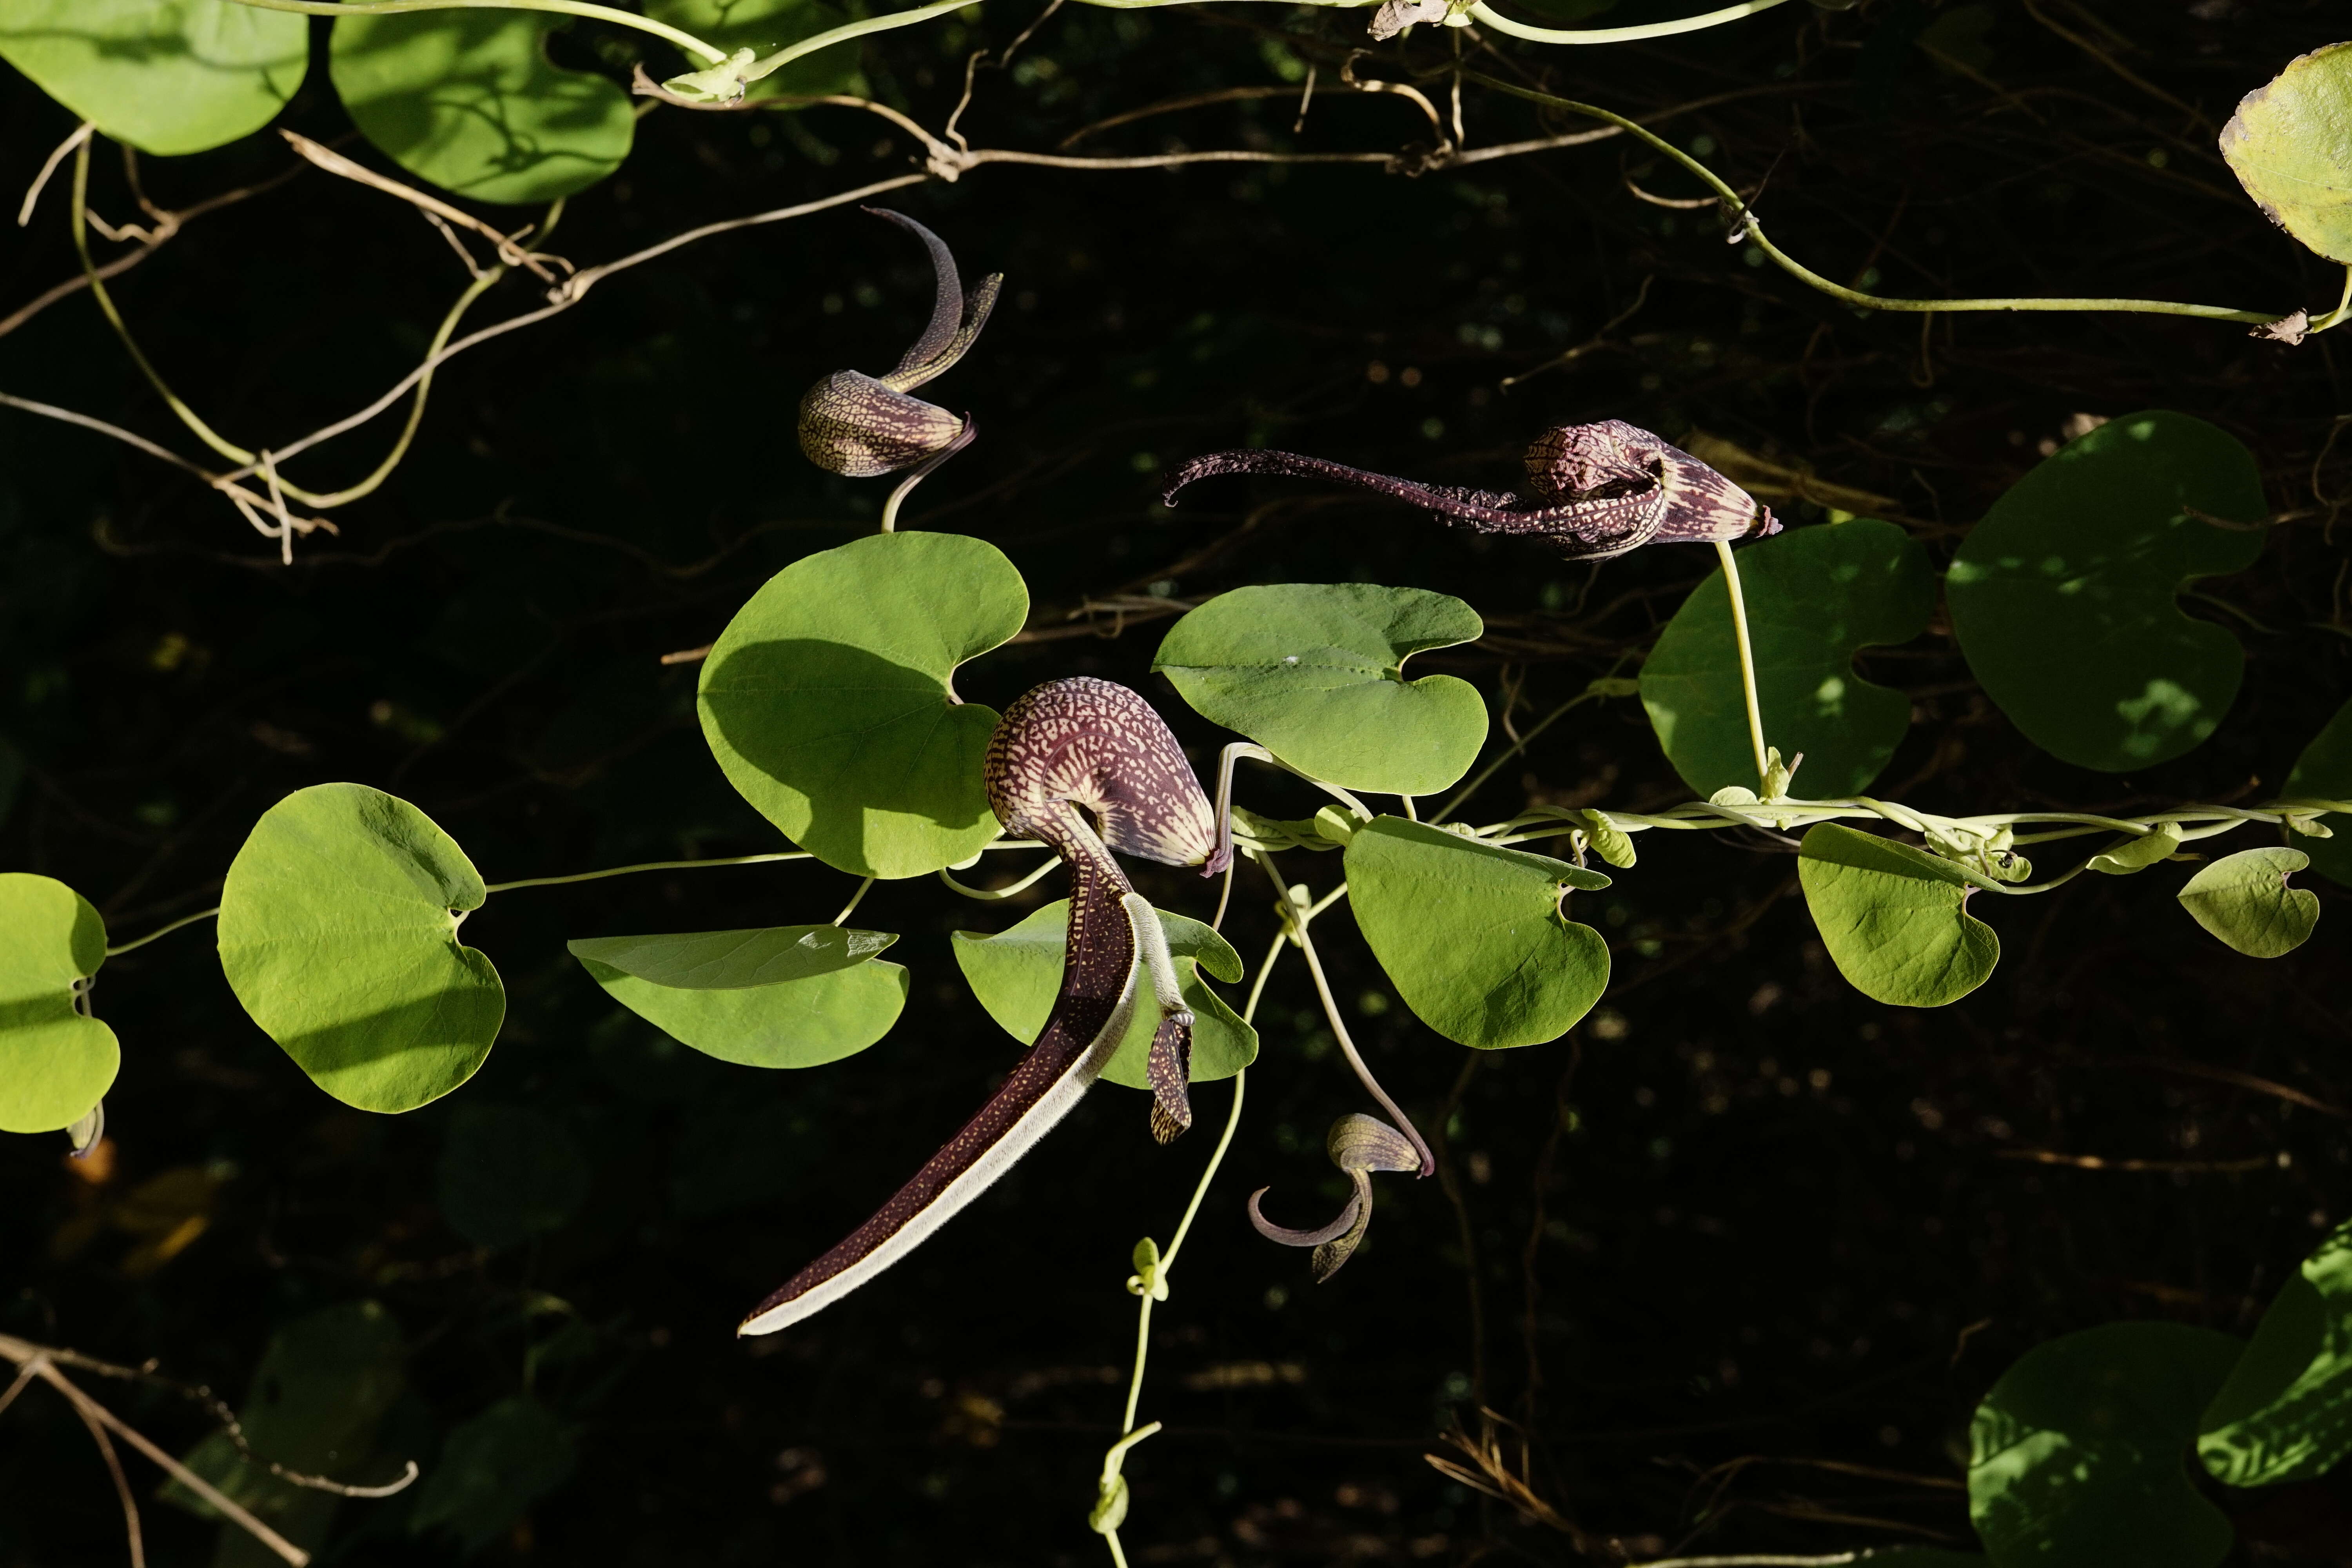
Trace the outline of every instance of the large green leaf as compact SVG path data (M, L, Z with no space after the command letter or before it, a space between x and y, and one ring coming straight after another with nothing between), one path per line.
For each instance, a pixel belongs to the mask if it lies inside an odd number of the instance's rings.
M438 1458L419 1484L408 1527L414 1535L446 1531L457 1536L461 1551L469 1553L506 1532L535 1500L563 1484L575 1464L571 1433L545 1407L526 1394L499 1401L451 1431Z
M208 1436L185 1455L186 1467L298 1545L312 1549L324 1542L341 1501L334 1494L297 1487L268 1470L269 1461L298 1473L364 1485L398 1478L401 1466L387 1459L372 1462L380 1426L404 1384L403 1336L392 1314L373 1300L360 1300L322 1309L289 1322L272 1336L252 1376L237 1419L257 1461L243 1457L225 1433ZM224 1521L214 1568L245 1568L280 1561L257 1545L240 1526ZM161 1489L163 1500L207 1520L223 1518L211 1504L176 1481Z
M194 153L233 142L267 125L300 86L308 63L308 18L298 15L261 10L223 0L0 0L0 55L79 117L92 121L104 134L156 155Z
M2283 797L2352 801L2352 701L2347 701L2305 748L2294 764L2281 793ZM2336 816L2332 838L2305 839L2300 842L2310 857L2313 868L2342 886L2352 887L2352 816Z
M488 958L457 942L458 923L486 898L481 879L456 843L416 807L388 794L357 784L331 784L298 790L265 813L231 864L223 891L217 937L224 973L247 1014L328 1093L362 1110L397 1113L425 1104L465 1082L486 1058L504 1016L504 990Z
M961 535L899 531L869 536L795 562L765 584L727 626L703 667L698 699L705 736L731 784L787 836L831 865L857 875L899 878L923 875L969 858L999 832L982 784L982 756L999 716L992 710L959 701L950 681L957 666L1012 638L1026 618L1028 596L1018 573L993 545Z
M489 203L538 204L570 195L604 179L628 156L635 125L630 98L620 87L601 75L558 68L546 58L546 34L557 20L536 12L456 11L341 17L334 23L330 47L331 78L355 125L378 149L416 176L473 199Z
M907 970L875 957L898 940L894 934L819 925L665 935L574 940L567 947L608 994L685 1044L719 1059L759 1068L797 1068L822 1065L859 1052L884 1037L902 1011L908 989Z
M1607 944L1598 931L1562 914L1562 897L1569 889L1605 889L1610 879L1559 860L1478 842L1431 826L1383 816L1353 834L1345 853L1349 902L1360 931L1407 1005L1438 1034L1482 1050L1530 1045L1557 1038L1585 1015L1605 991L1611 966Z
M2073 442L2036 467L1999 500L1959 547L1946 583L1954 633L1984 690L2034 744L2071 763L2114 773L2137 769L2178 756L2207 739L2232 704L2242 676L2243 649L2227 628L2183 615L2175 596L2190 579L2247 568L2263 548L2260 528L2224 528L2205 519L2257 524L2268 512L2253 456L2229 434L2189 416L2158 411L2120 416Z
M2320 912L2315 893L2289 886L2287 878L2309 865L2309 857L2299 849L2268 847L2237 852L2203 868L2182 887L2178 900L2204 929L2238 952L2259 958L2279 957L2301 945L2309 937Z
M1972 1421L1969 1483L1972 1518L1997 1568L2212 1568L2230 1550L2234 1535L2225 1516L2191 1484L2184 1460L2202 1412L2230 1374L2243 1342L2213 1331L2164 1322L2125 1322L2081 1331L2040 1345L2015 1363L1986 1394Z
M2334 1231L2287 1281L2257 1328L2250 1345L2204 1413L2197 1448L2207 1470L2234 1488L2262 1486L2315 1479L2352 1454L2352 1224Z
M1738 557L1767 739L1787 757L1801 752L1805 760L1794 791L1817 799L1858 794L1883 770L1909 727L1911 702L1905 693L1861 680L1852 663L1861 647L1906 643L1925 629L1935 608L1934 572L1922 547L1893 523L1863 520L1793 530L1741 550ZM1660 743L1682 777L1701 796L1732 784L1758 788L1727 591L1719 569L1692 592L1669 623L1641 670L1640 694Z
M480 1247L502 1248L561 1228L585 1202L593 1177L589 1158L575 1136L556 1117L530 1107L458 1105L448 1128L438 1169L437 1188L442 1215L455 1231Z
M1194 609L1179 621L1160 645L1153 663L1193 709L1218 724L1235 730L1312 777L1349 788L1417 795L1444 789L1466 773L1488 731L1485 702L1468 683L1444 674L1406 681L1402 668L1413 653L1470 641L1483 635L1483 623L1468 604L1425 590L1353 584L1273 584L1233 590Z
M2352 263L2352 43L2337 43L2296 58L2273 81L2245 96L2220 135L2221 150L2248 194L2273 221L2317 254L2340 263Z
M1804 897L1825 947L1845 979L1872 999L1895 1005L1931 1007L1956 1002L1987 979L2000 958L2000 942L1991 929L1965 911L1966 900L1978 884L1958 867L1927 852L1831 823L1812 826L1803 840L1798 868Z
M107 942L104 923L92 906L63 883L33 873L0 873L0 1131L26 1133L63 1130L86 1114L110 1089L120 1065L118 1039L107 1025L79 1012L77 990L104 963Z
M999 934L959 931L954 936L954 953L969 984L994 1021L1025 1045L1034 1041L1046 1021L1060 984L1066 944L1068 903L1065 899L1043 906ZM1202 922L1163 910L1158 914L1178 972L1181 992L1195 1016L1190 1080L1201 1082L1228 1079L1255 1059L1258 1037L1201 977L1202 968L1230 984L1243 978L1242 960L1223 937ZM1138 975L1145 998L1103 1074L1104 1081L1147 1090L1146 1062L1159 1017L1149 1003L1149 976Z
M728 52L750 47L761 58L847 22L847 15L822 0L646 0L644 9L648 17L682 29ZM867 85L859 68L859 51L855 46L837 46L804 57L747 86L745 97L752 101L779 96L867 95ZM703 68L708 63L698 58L690 61L690 68Z

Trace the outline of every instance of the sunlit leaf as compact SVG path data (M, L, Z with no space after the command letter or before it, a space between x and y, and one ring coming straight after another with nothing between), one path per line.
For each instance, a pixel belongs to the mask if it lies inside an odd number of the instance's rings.
M373 1300L360 1300L330 1307L296 1319L274 1333L252 1375L237 1420L257 1461L247 1459L223 1433L206 1436L183 1460L192 1470L300 1547L314 1548L324 1542L341 1500L331 1493L297 1487L268 1471L266 1461L301 1474L364 1485L398 1478L401 1466L374 1457L378 1428L404 1385L403 1335L390 1312ZM224 1520L215 1568L278 1562L197 1494L175 1481L162 1488L162 1499L206 1520Z
M573 1470L574 1450L571 1433L543 1405L527 1394L500 1400L451 1431L436 1463L426 1468L408 1520L412 1534L446 1531L457 1537L460 1550L469 1553L505 1533L534 1501L562 1485Z
M2312 250L2339 263L2352 263L2352 43L2337 43L2294 58L2269 83L2245 96L2220 135L2221 153L2247 192L2269 217Z
M2297 948L2310 936L2319 914L2319 900L2314 891L2290 887L2287 878L2309 865L2310 857L2300 849L2271 847L2235 852L2202 868L2181 889L2178 899L2200 926L2237 952L2259 958L2275 958Z
M120 1064L117 1038L106 1024L81 1015L76 1005L77 988L103 964L107 940L103 922L93 907L65 884L40 875L0 872L0 1131L26 1133L63 1130L87 1113L110 1088Z
M2259 527L2226 528L2206 519L2255 525L2268 513L2254 458L2235 437L2199 419L2162 411L2122 416L2078 438L2036 467L2001 497L1961 544L1946 581L1953 631L1983 689L2033 743L2066 762L2113 773L2137 769L2178 756L2207 739L2231 707L2242 677L2244 652L2228 628L2183 615L2175 597L2194 578L2244 570L2263 548Z
M761 58L847 22L847 15L822 0L646 0L644 10L650 18L678 27L728 52L750 47ZM745 98L754 101L775 96L867 95L869 89L859 68L859 50L853 45L833 47L804 57L747 86ZM698 58L691 62L694 68L705 65Z
M458 846L415 805L366 785L331 783L297 791L265 813L230 866L222 895L217 937L224 973L248 1014L328 1094L362 1110L398 1113L425 1104L465 1082L486 1058L504 1016L504 990L488 958L457 942L458 923L486 898L482 881Z
M2155 1321L2116 1323L2063 1336L2028 1352L1998 1380L1974 1415L1969 1481L1972 1518L1993 1562L2002 1568L2213 1568L2230 1550L2234 1534L2223 1513L2197 1491L2184 1462L2201 1413L2228 1377L2244 1345L2229 1335L2184 1325Z
M2157 824L2151 831L2111 851L2093 855L2086 861L2087 869L2107 875L2128 875L2162 862L2179 850L2183 839L2177 825L2168 822Z
M885 1037L902 1011L908 983L905 968L875 958L898 940L894 934L820 925L572 941L568 948L609 994L677 1039L719 1059L756 1067L793 1068L821 1065L861 1051Z
M2315 1479L2352 1454L2352 1224L2332 1232L2278 1293L2231 1375L2204 1413L2197 1448L2207 1470L2233 1488L2263 1486Z
M490 203L538 204L575 193L606 177L628 156L635 125L630 98L620 87L601 75L558 68L546 57L546 36L556 19L537 12L456 11L340 17L333 26L330 48L331 79L353 122L371 142L414 175L466 196Z
M950 680L957 666L1012 638L1025 620L1028 598L1019 574L995 547L967 536L899 531L874 535L797 561L766 583L728 626L703 667L698 698L705 736L731 784L785 835L831 865L854 874L898 879L926 874L969 858L998 833L982 783L982 759L999 714L957 700Z
M1402 668L1412 654L1475 640L1485 629L1477 614L1459 599L1423 590L1351 584L1254 586L1225 593L1185 615L1162 641L1153 664L1195 710L1261 744L1289 764L1317 778L1349 788L1418 795L1444 789L1466 773L1488 731L1485 703L1474 687L1454 677L1436 674L1407 681Z
M0 55L79 117L93 121L103 134L155 155L194 153L233 142L268 125L301 84L309 59L309 19L299 15L257 9L225 0L0 0Z
M1966 900L1978 884L1955 864L1919 849L1826 822L1806 833L1798 864L1801 886L1824 946L1846 980L1868 997L1891 1005L1929 1008L1957 1001L1988 979L1999 958L2000 942L1991 929L1965 911Z
M442 1215L455 1231L480 1247L501 1248L560 1228L587 1199L592 1173L588 1156L576 1137L553 1115L530 1108L462 1104L456 1109L447 1131L436 1176Z
M1068 900L1057 900L1041 907L1002 933L958 931L953 939L956 959L973 992L992 1018L1024 1045L1033 1043L1043 1028L1060 984L1066 943ZM1223 937L1200 921L1162 910L1158 914L1178 972L1181 994L1195 1016L1190 1080L1202 1083L1229 1078L1255 1059L1258 1037L1201 977L1201 969L1229 984L1243 978L1242 960ZM1150 1003L1149 976L1139 976L1142 997L1126 1035L1103 1073L1104 1081L1148 1090L1147 1055L1159 1018Z
M1883 770L1910 726L1911 700L1900 691L1864 681L1853 671L1853 656L1862 647L1906 643L1925 629L1935 607L1935 575L1924 550L1900 528L1881 521L1862 520L1797 529L1741 549L1738 556L1767 740L1787 756L1805 756L1791 792L1817 799L1861 792ZM1639 691L1661 745L1683 779L1702 797L1729 784L1757 787L1756 768L1725 579L1718 570L1690 593L1642 667Z
M2352 701L2347 701L2305 749L2293 768L2281 793L2284 798L2352 800ZM2299 842L2310 856L2312 868L2343 887L2352 887L2352 816L2336 815L2329 825L2335 836L2326 839L2304 839Z
M1607 944L1598 931L1562 914L1562 897L1569 889L1598 889L1611 885L1607 876L1541 856L1483 844L1438 828L1396 817L1381 817L1355 833L1345 854L1349 904L1360 931L1408 1007L1440 1035L1482 1050L1530 1045L1557 1038L1585 1015L1605 991L1611 968Z

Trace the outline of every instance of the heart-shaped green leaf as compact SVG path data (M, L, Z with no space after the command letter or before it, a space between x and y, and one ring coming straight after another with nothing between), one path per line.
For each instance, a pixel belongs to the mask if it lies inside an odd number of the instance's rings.
M2352 801L2352 701L2347 701L2305 749L2291 771L2282 793L2283 797ZM2352 887L2352 816L2336 815L2331 826L2333 837L2304 840L2313 868L2342 886Z
M52 1131L68 1127L89 1111L110 1088L119 1069L121 1050L110 1026L78 1011L77 992L104 962L107 943L104 923L92 906L67 885L38 874L0 872L0 1131L25 1133Z
M587 1200L592 1177L591 1162L577 1138L556 1117L531 1108L467 1104L457 1106L447 1131L436 1176L442 1215L455 1230L479 1247L502 1248L561 1228Z
M1482 843L1423 824L1384 816L1361 828L1349 840L1345 857L1349 904L1364 938L1407 1005L1439 1035L1481 1050L1525 1046L1557 1039L1586 1014L1606 989L1611 968L1608 946L1598 931L1562 914L1562 895L1570 889L1598 889L1611 885L1608 877L1556 859Z
M2255 1331L2252 1341L2203 1415L2197 1448L2207 1469L2223 1483L2237 1488L2264 1486L2315 1479L2352 1454L2352 1224L2334 1231L2287 1281Z
M2300 946L2310 936L2319 914L2319 900L2311 890L2289 887L2287 878L2309 865L2309 856L2298 849L2273 846L2234 853L2202 868L2181 889L2178 899L2200 926L2237 952L2259 958L2276 958Z
M1033 1043L1044 1027L1059 988L1066 944L1068 900L1057 900L1037 909L1012 928L994 934L959 931L953 939L956 959L972 990L994 1021L1024 1045ZM1201 977L1202 969L1229 984L1243 978L1242 960L1223 937L1198 921L1162 910L1158 913L1179 973L1181 994L1195 1016L1190 1080L1202 1082L1228 1079L1255 1059L1258 1037ZM1148 1090L1147 1056L1159 1017L1149 1003L1149 976L1138 977L1145 998L1102 1076L1105 1082Z
M765 1068L820 1066L862 1051L885 1037L901 1013L908 987L906 969L874 958L898 940L894 934L822 925L572 941L567 947L609 995L683 1043L721 1060Z
M1805 756L1794 791L1815 799L1858 794L1883 770L1910 726L1911 701L1903 692L1864 681L1853 671L1853 655L1864 647L1906 643L1924 630L1935 609L1935 574L1925 552L1902 529L1881 521L1861 520L1798 529L1742 549L1738 556L1766 736L1786 756ZM1727 584L1719 570L1690 593L1641 668L1640 694L1661 745L1685 781L1702 797L1727 784L1758 785Z
M999 832L982 784L982 759L999 714L957 700L950 683L955 668L1015 636L1027 616L1028 596L1019 574L995 547L968 536L900 531L874 535L802 559L770 579L726 627L703 668L698 699L705 736L731 784L789 837L829 864L856 875L894 879L925 875L971 858Z
M1434 592L1351 584L1244 587L1220 595L1182 616L1160 645L1153 665L1203 717L1249 737L1302 773L1347 788L1417 795L1444 789L1466 773L1488 731L1485 702L1468 683L1444 674L1406 681L1402 668L1413 653L1470 641L1483 635L1483 622L1468 604Z
M267 125L300 86L308 63L308 19L298 15L256 9L226 0L0 0L0 55L79 117L93 121L103 134L159 156L193 153L231 142Z
M1965 911L1966 898L1980 884L1955 864L1923 850L1826 822L1807 832L1798 862L1801 886L1824 946L1846 980L1872 999L1896 1005L1931 1008L1957 1001L1983 983L1997 963L2000 944L1991 929Z
M457 1536L461 1552L468 1555L506 1533L537 1500L562 1486L572 1471L576 1457L571 1432L543 1405L526 1394L500 1400L450 1431L436 1462L417 1487L408 1525L414 1536L445 1531Z
M2202 1412L2230 1374L2244 1343L2226 1333L2167 1322L2123 1322L2077 1332L2037 1346L2011 1366L1986 1394L1972 1421L1969 1483L1972 1519L1998 1568L2212 1568L2230 1550L2234 1534L2223 1513L2197 1491L2183 1463Z
M761 58L847 22L847 15L821 0L646 0L644 9L648 17L682 29L730 53L748 47ZM834 47L803 58L747 86L744 97L751 101L781 96L867 95L867 87L859 67L859 51L854 47ZM697 58L690 66L699 69L707 64Z
M887 950L898 940L897 934L823 925L574 940L566 945L571 952L654 984L668 988L717 990L755 987L812 978L856 966Z
M330 784L296 791L265 813L230 865L217 924L221 962L229 984L249 1015L323 1090L361 1110L399 1113L427 1103L464 1083L486 1058L504 1016L504 990L488 958L457 942L458 923L486 898L481 879L457 845L418 808L385 793L357 784Z
M2116 773L2141 768L2178 756L2207 739L2231 707L2242 677L2244 652L2229 629L2183 615L2175 596L2192 579L2249 567L2263 548L2259 527L2222 527L2206 520L2257 525L2268 513L2254 458L2240 441L2204 421L2161 410L2116 417L2038 465L1998 500L1961 544L1946 581L1953 631L1985 692L2034 744L2070 763Z
M631 149L635 120L627 93L601 75L558 68L546 57L546 35L555 19L534 12L457 11L341 17L334 23L330 47L331 78L355 125L371 142L414 175L475 200L508 204L543 204L598 183L621 164Z
M2315 253L2340 263L2352 263L2352 43L2337 43L2296 58L2273 81L2245 96L2220 135L2222 154L2247 192L2271 219Z

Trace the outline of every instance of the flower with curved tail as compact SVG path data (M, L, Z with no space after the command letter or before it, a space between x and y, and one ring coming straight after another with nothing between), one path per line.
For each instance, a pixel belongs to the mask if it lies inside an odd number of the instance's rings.
M1163 720L1139 695L1109 681L1076 677L1038 686L1009 707L990 741L984 773L991 805L1007 833L1034 837L1056 851L1073 873L1062 984L1042 1034L986 1105L865 1225L762 1301L738 1332L769 1333L815 1313L897 1262L997 1179L1061 1119L1099 1076L1128 1030L1146 980L1160 1019L1148 1055L1154 1135L1166 1143L1192 1121L1187 1092L1192 1026L1158 913L1132 887L1111 850L1177 865L1214 863L1219 852L1212 807Z
M817 466L846 477L865 478L914 468L894 493L886 514L886 531L904 496L916 483L971 441L976 432L972 421L908 395L953 366L975 342L999 294L1003 275L990 274L965 294L951 253L944 242L919 222L892 210L863 209L906 229L925 243L937 277L934 311L926 329L892 371L877 377L848 370L830 374L809 390L799 406L798 432L803 451Z
M1363 1113L1350 1113L1333 1123L1326 1146L1333 1163L1350 1177L1355 1190L1337 1217L1326 1226L1307 1231L1276 1226L1263 1215L1259 1203L1270 1188L1261 1188L1248 1199L1248 1218L1262 1236L1283 1245L1315 1248L1310 1266L1317 1283L1328 1280L1350 1257L1368 1231L1372 1205L1371 1172L1420 1171L1423 1160L1413 1143L1388 1123Z
M1653 542L1709 542L1776 533L1780 526L1770 511L1712 468L1653 434L1620 420L1556 426L1537 438L1525 457L1533 499L1464 487L1428 485L1297 454L1269 450L1228 451L1193 458L1171 474L1161 498L1172 507L1177 493L1198 479L1234 473L1288 475L1349 483L1429 509L1441 521L1476 531L1539 537L1557 545L1569 561L1607 560Z

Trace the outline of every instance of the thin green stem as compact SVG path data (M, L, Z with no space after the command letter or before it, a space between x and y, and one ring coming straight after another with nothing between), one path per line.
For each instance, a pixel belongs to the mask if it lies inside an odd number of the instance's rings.
M1159 1270L1163 1279L1179 1253L1202 1206L1210 1185L1233 1142L1241 1118L1245 1089L1245 1068L1236 1071L1234 1079L1234 1095L1224 1129L1194 1190L1166 1252L1162 1256ZM1128 1426L1132 1426L1133 1407L1130 1402ZM1277 942L1272 952L1278 955L1281 944Z
M650 871L698 868L799 860L813 858L807 852L777 852L721 858L677 860L644 863L570 875L520 879L485 886L485 893L497 893L529 888L569 884Z
M457 9L535 11L586 17L657 36L712 65L725 64L730 54L686 31L640 15L581 0L372 0L343 3L340 0L235 0L238 4L256 8L312 16L385 15Z
M2312 331L2326 331L2339 324L2352 314L2352 266L2347 266L2345 286L2336 308L2313 322L2308 330Z
M1612 124L1659 151L1706 184L1736 216L1747 237L1784 271L1819 291L1861 309L1904 312L2054 311L2147 313L2260 324L2281 321L2284 312L2249 310L2180 302L2111 297L1994 297L1943 300L1900 299L1869 294L1834 283L1790 257L1768 238L1749 205L1728 184L1698 160L1633 120L1603 108L1558 97L1478 72L1464 71L1465 79L1504 93Z
M862 880L858 888L831 923L836 927L842 926L858 906L877 879L869 875Z
M838 43L879 32L909 26L976 4L978 0L938 0L934 3L908 11L870 17L835 27L805 38L754 63L742 75L746 82L761 79L789 63Z
M320 510L345 505L373 493L401 464L419 428L432 385L433 370L428 367L417 384L406 422L389 452L373 472L349 488L316 496L286 485L287 493ZM493 265L473 281L446 313L429 345L425 358L430 367L472 305L505 275L506 268Z
M1633 41L1680 35L1717 26L1772 9L1787 0L1747 0L1712 12L1665 22L1596 29L1560 29L1541 27L1520 23L1494 11L1484 0L1479 0L1467 14L1500 32L1535 42L1573 45L1596 45Z
M82 265L87 286L137 368L183 424L210 448L235 462L249 464L257 462L257 455L222 438L186 404L180 399L141 350L107 288L89 251L87 210L90 139L85 139L76 150L72 182L69 223L72 239Z
M1431 820L1434 824L1442 824L1505 764L1526 751L1528 745L1559 719L1582 703L1598 700L1598 693L1587 691L1561 705L1521 735L1515 744L1496 758L1461 786Z
M1161 1289L1235 1136L1244 1103L1246 1068L1234 1074L1234 1093L1225 1125L1196 1185L1167 1249L1153 1267L1151 1280L1142 1280L1135 1355L1122 1421L1122 1438L1106 1452L1103 1473L1105 1486L1114 1483L1126 1448L1160 1429L1159 1422L1139 1432L1135 1424L1149 1359L1149 1326L1157 1292ZM1288 938L1278 932L1270 943L1240 1016L1244 1026L1253 1021L1268 976ZM1103 1531L1117 1563L1125 1563L1115 1530Z
M1328 899L1303 911L1294 910L1289 934L1301 950L1328 1022L1348 1064L1368 1091L1413 1146L1420 1159L1420 1173L1425 1176L1435 1170L1434 1157L1412 1121L1380 1084L1354 1043L1329 985L1308 929L1312 917L1332 900ZM1287 901L1288 892L1268 858L1255 855L1274 881L1279 897Z
M1013 897L1027 889L1063 863L1057 856L1047 859L1034 869L1007 887L997 889L978 889L961 882L951 876L947 868L941 868L937 874L945 885L965 897L982 901L996 901Z
M1752 648L1740 578L1730 543L1717 540L1715 544L1728 595L1735 639L1738 655L1743 696L1760 792L1764 789L1769 767Z
M121 943L108 946L105 950L106 956L112 957L133 950L194 923L218 916L218 906L185 916L142 937Z
M1123 1435L1133 1435L1149 1352L1149 1331L1154 1300L1154 1295L1148 1289L1141 1294L1131 1377L1123 1414L1121 1431ZM1126 1440L1123 1436L1121 1445L1114 1445L1111 1454L1118 1452Z

